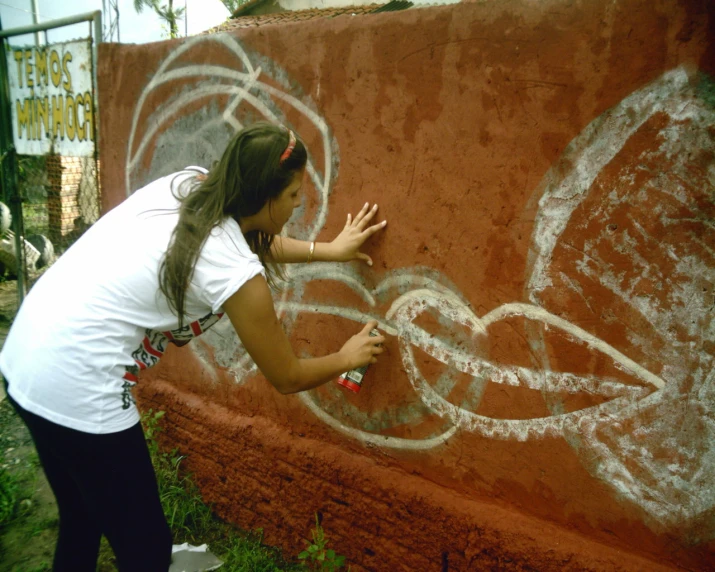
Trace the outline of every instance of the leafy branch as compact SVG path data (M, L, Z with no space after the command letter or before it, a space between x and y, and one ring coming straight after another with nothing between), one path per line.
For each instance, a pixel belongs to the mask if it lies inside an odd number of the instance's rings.
M134 7L137 13L141 13L144 8L149 8L155 12L158 16L168 24L171 38L175 38L179 37L177 21L183 17L185 11L185 7L179 7L173 8L174 0L168 0L168 4L161 4L159 0L134 0Z

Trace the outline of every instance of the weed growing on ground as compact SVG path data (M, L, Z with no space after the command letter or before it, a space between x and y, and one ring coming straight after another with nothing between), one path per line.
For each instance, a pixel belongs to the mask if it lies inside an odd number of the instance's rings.
M298 558L303 561L310 570L322 572L332 572L338 570L344 566L345 561L345 557L341 555L337 555L334 550L327 548L328 540L320 523L318 515L316 513L316 523L315 528L311 531L312 541L303 539L307 546L307 548L299 554Z

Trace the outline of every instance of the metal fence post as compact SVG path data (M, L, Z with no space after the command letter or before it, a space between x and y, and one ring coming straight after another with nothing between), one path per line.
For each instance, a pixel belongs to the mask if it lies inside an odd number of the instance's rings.
M86 103L91 106L91 126L94 145L92 156L94 163L94 184L97 195L93 198L100 213L99 181L98 132L97 86L96 79L96 54L97 46L102 40L102 11L93 11L51 21L5 30L0 23L0 180L2 186L3 198L11 210L14 234L17 269L18 303L22 303L29 287L28 258L27 248L32 250L30 258L39 254L41 258L52 257L52 244L45 246L49 242L44 236L32 233L37 233L36 204L26 203L23 208L24 192L33 188L28 186L22 170L23 158L18 156L14 143L12 114L13 110L10 95L9 74L6 50L6 38L32 33L37 33L85 22L89 22L89 36L93 41L90 47L91 69L91 102ZM77 232L81 232L97 218L91 210L90 214L84 213ZM27 215L29 206L32 206L33 219L32 224L26 225L24 215ZM60 189L60 221L64 220L64 208L61 202L62 187ZM71 204L69 216L75 216L74 209L78 204ZM34 229L27 238L25 235L26 228ZM47 154L30 154L47 158ZM32 264L34 271L36 262L33 258ZM49 208L45 206L45 217ZM84 179L80 175L80 184ZM76 178L74 170L71 175ZM46 259L42 264L47 264Z
M13 139L12 126L11 103L9 89L9 80L5 47L6 39L0 38L0 81L1 85L0 94L0 165L2 173L2 185L3 197L11 210L18 270L17 274L18 308L24 299L27 289L27 281L24 242L24 231L22 207L22 200L19 195L18 174L18 164ZM0 30L2 30L2 24L0 20Z

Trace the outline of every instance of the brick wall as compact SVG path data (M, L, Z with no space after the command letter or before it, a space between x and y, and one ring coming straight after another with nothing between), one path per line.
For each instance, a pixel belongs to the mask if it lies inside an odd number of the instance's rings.
M56 245L65 245L85 230L98 218L98 174L94 158L67 157L52 155L47 158L46 165L48 180L47 195L48 217L48 238Z

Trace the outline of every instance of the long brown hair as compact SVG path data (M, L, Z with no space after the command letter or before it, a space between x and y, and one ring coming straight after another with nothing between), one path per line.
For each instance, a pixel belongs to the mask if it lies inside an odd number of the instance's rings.
M205 177L188 178L179 186L190 185L188 189L175 193L180 199L179 220L174 230L165 256L159 270L160 291L166 296L169 306L179 319L179 327L183 327L185 312L185 296L201 251L212 229L228 217L237 220L258 213L267 202L277 198L291 182L296 172L301 171L307 163L307 151L299 138L289 156L281 162L281 156L289 145L289 132L284 128L266 123L256 123L238 132L229 143L222 156ZM274 284L275 267L270 257L270 249L275 236L259 231L252 231L245 235L247 243L266 268L269 284Z

